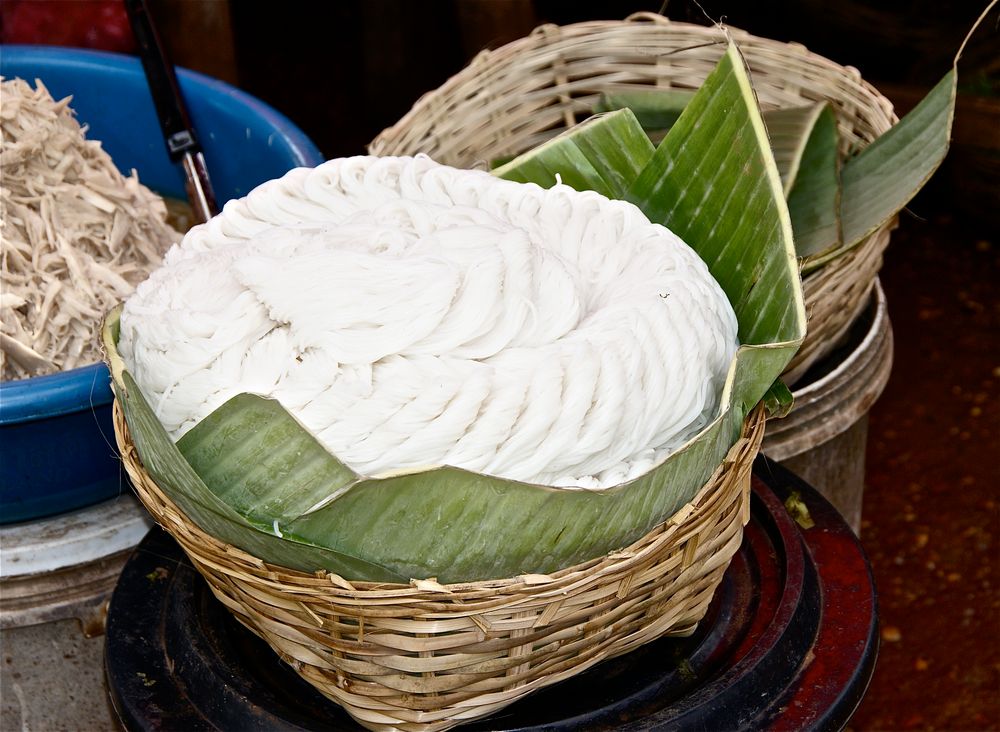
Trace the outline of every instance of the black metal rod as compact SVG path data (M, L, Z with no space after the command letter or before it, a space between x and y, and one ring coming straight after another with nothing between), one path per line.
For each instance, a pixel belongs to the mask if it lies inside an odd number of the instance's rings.
M197 217L204 221L212 217L218 210L199 141L187 110L173 66L155 28L146 0L123 0L137 44L141 60L150 89L169 155L172 161L182 163L187 183L188 196Z

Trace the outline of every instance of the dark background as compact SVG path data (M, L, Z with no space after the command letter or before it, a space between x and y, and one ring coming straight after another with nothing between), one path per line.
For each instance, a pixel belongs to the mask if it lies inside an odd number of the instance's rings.
M397 120L421 94L440 85L484 47L495 47L524 35L541 23L565 24L587 20L623 18L636 11L657 11L664 3L602 0L427 0L409 3L396 0L367 0L363 2L282 2L282 13L261 14L258 2L238 2L231 4L240 85L290 114L330 157L356 153L379 131ZM944 75L963 36L983 7L982 2L884 2L880 3L768 0L749 2L681 0L666 4L670 18L708 25L706 14L756 34L783 40L794 40L841 63L858 67L867 79L928 87ZM965 64L986 67L988 63L968 53ZM320 94L324 104L314 104Z
M1000 275L1000 14L995 10L963 55L952 149L942 168L901 216L881 274L896 337L894 372L885 393L872 410L862 537L871 557L879 590L883 643L874 681L850 728L860 730L1000 730L1000 547L1000 507L996 488L1000 455ZM540 24L623 18L633 12L662 10L665 3L597 0L150 0L175 62L237 84L287 114L331 157L363 153L367 142L405 113L420 95L437 87L480 51L521 37ZM855 66L905 113L949 68L956 49L987 1L761 0L757 2L670 0L665 13L675 20L706 24L713 18L762 36L800 43L840 64ZM129 50L132 42L119 4L111 0L4 0L0 5L0 39Z
M148 0L175 62L236 84L285 113L313 139L328 158L357 154L383 129L398 120L422 94L437 87L484 48L494 48L524 35L542 23L564 24L595 19L621 19L634 12L662 10L674 20L708 24L714 19L778 40L795 41L839 63L856 67L904 112L948 70L957 47L988 0L840 0L834 3L823 0L668 0L280 0ZM1000 229L1000 44L994 15L965 51L960 69L961 87L952 154L931 189L935 199L946 199L993 230ZM37 42L131 50L131 40L121 5L115 0L4 0L0 5L0 39L10 42Z

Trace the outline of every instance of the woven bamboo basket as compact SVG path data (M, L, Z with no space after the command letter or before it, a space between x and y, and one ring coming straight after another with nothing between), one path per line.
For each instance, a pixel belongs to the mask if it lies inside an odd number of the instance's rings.
M145 471L117 401L114 428L124 464L138 495L157 522L177 540L214 593L242 624L266 641L300 676L370 729L441 730L490 714L534 691L573 676L606 659L621 655L659 637L689 635L703 616L731 558L738 549L749 514L750 472L764 433L764 414L759 408L745 421L742 436L694 499L644 537L619 551L548 575L532 575L452 585L415 580L410 585L358 583L321 571L311 574L272 565L208 535L183 514Z
M803 46L756 37L744 31L677 23L652 13L638 13L623 21L596 21L565 26L543 25L529 35L495 50L482 51L463 71L420 99L398 123L383 131L368 147L375 155L405 155L423 152L439 162L459 167L483 167L491 160L518 155L590 116L602 93L654 88L695 89L704 81L724 52L727 31L738 45L747 62L757 97L763 109L802 105L827 99L836 110L844 153L862 147L886 131L896 120L891 103L862 78L857 69L841 66L806 50ZM808 323L807 338L783 376L791 384L812 365L835 347L867 302L889 240L890 222L863 241L858 247L804 278L803 287Z

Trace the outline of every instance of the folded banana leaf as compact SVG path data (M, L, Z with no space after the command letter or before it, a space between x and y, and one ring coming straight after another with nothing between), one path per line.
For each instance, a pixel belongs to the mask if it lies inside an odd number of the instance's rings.
M835 114L828 104L769 110L762 113L789 206L797 255L803 259L803 273L811 272L850 250L896 215L921 189L948 153L957 87L957 71L954 67L914 110L874 142L841 164ZM656 141L675 122L692 97L680 90L650 90L604 93L595 109L603 111L631 109L649 137Z
M842 246L815 252L803 264L803 272L812 271L851 249L895 216L920 190L943 161L949 148L957 91L957 70L953 67L920 103L887 132L844 163L841 178L841 193L840 214L842 233Z
M662 137L677 120L687 105L695 95L695 91L683 89L650 89L610 92L602 94L595 108L595 112L602 113L625 109L631 109L644 130Z
M125 369L117 350L120 306L108 316L102 331L102 338L116 396L125 413L130 432L145 468L172 500L207 533L224 542L238 547L273 564L306 571L324 568L346 577L361 577L380 582L406 582L408 578L354 556L304 542L283 541L273 521L263 520L240 513L208 487L170 438L132 377Z
M593 116L516 159L493 170L498 177L519 182L555 181L558 172L562 183L578 190L592 190L611 198L622 199L628 187L652 156L654 147L631 110L624 109Z
M793 229L796 252L800 258L839 249L841 245L839 212L840 194L838 139L835 114L828 103L817 103L813 105L767 110L762 114L788 206ZM680 90L658 90L653 89L603 94L596 108L599 112L631 110L651 140L661 140L693 97L693 93Z
M194 521L220 539L249 550L265 561L307 570L326 569L354 581L397 581L401 578L435 578L445 583L551 572L623 547L666 519L691 498L717 468L738 436L744 419L794 354L805 332L805 317L787 207L757 104L736 49L731 47L651 158L647 140L602 138L598 126L627 124L628 114L597 119L585 134L568 135L540 155L526 158L546 185L571 179L569 166L582 155L596 167L618 159L623 177L616 183L655 220L665 222L701 254L735 306L742 344L729 370L718 415L702 432L642 477L604 490L568 490L511 481L446 466L386 476L358 476L325 450L279 403L248 394L233 397L173 445L117 356L116 315L109 318L104 334L116 389L140 455L149 473ZM533 179L515 160L505 174ZM560 145L572 146L572 152L560 156Z
M845 163L841 177L842 190L840 208L842 246L808 257L802 264L803 274L816 270L855 246L895 216L920 190L942 163L949 148L957 96L958 73L957 67L965 46L983 21L997 6L999 0L991 0L972 25L956 54L951 69L916 107L888 131Z
M828 105L818 103L812 105L777 109L764 112L763 116L786 198L794 185L809 141L812 136L819 118Z
M785 189L794 232L796 252L801 259L837 248L842 241L840 215L840 164L838 150L839 141L835 114L828 103L812 106L809 126L801 131L801 136L795 143L795 151L786 180ZM776 112L765 118L772 133L772 144L777 152L782 141L773 131Z

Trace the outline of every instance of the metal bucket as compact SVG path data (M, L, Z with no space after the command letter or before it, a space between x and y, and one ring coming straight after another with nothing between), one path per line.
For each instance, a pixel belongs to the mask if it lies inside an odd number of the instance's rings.
M0 564L0 630L73 618L79 620L86 634L100 634L103 630L104 606L110 595L122 566L134 547L152 525L152 520L131 493L126 493L111 500L46 519L0 526L0 542L3 548L3 560Z
M876 281L869 305L851 328L844 345L809 371L793 388L794 406L788 417L768 422L762 450L769 457L779 461L819 490L843 515L856 534L860 531L865 472L865 459L869 410L885 388L892 367L893 337L885 297L880 284Z

